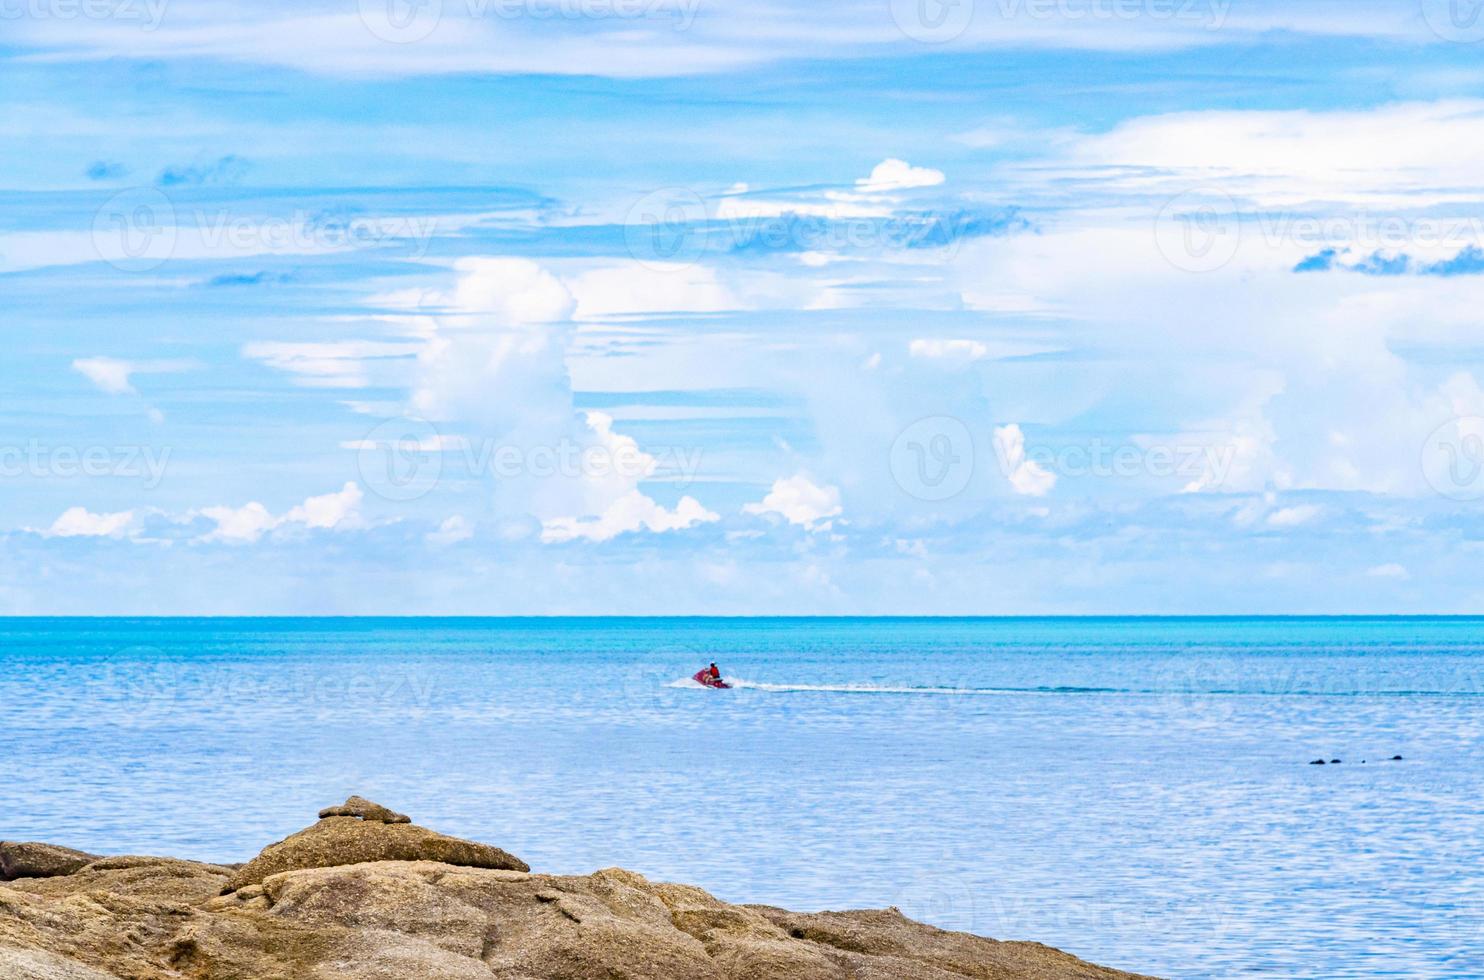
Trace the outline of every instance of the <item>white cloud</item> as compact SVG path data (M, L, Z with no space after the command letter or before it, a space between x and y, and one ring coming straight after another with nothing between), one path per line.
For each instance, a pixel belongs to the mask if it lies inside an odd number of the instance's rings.
M1021 357L1055 352L1063 348L1037 343L1030 343L1007 340L993 340L987 341L959 338L917 338L910 341L908 347L910 356L924 360L936 360L960 365L979 360Z
M130 375L134 368L130 362L104 357L97 357L73 360L72 367L90 380L98 389L111 394L136 394L130 380Z
M856 188L863 193L875 194L937 186L945 182L945 173L934 169L914 166L900 159L889 158L877 165L868 177L857 179Z
M1371 577L1386 579L1403 580L1410 578L1410 573L1403 565L1396 563L1387 563L1370 567L1365 574Z
M577 303L573 316L580 321L622 315L675 312L714 312L738 309L741 303L717 278L715 270L703 266L635 261L591 269L565 281Z
M698 524L716 521L720 518L689 495L684 497L669 511L638 489L640 482L655 475L658 462L652 455L644 452L633 438L613 431L613 418L602 412L589 412L586 416L589 443L582 472L574 482L581 495L581 512L576 515L549 516L542 523L542 540L551 543L583 538L594 541L606 541L624 533L646 530L656 533L686 529Z
M124 537L133 524L135 515L133 511L94 514L79 505L63 512L43 534L53 537Z
M362 388L372 384L371 368L381 362L401 359L409 362L422 345L400 342L358 340L328 342L287 342L265 341L246 344L242 349L243 356L295 376L296 383L305 387L338 388Z
M1175 192L1203 185L1213 193L1269 205L1292 205L1318 200L1418 206L1449 199L1475 200L1484 159L1484 99L1402 103L1359 110L1316 111L1304 110L1265 111L1233 110L1183 112L1133 118L1104 133L1062 143L1059 154L1066 166L1124 191Z
M292 524L309 528L346 530L365 526L358 512L364 495L356 483L348 482L340 491L308 498L281 516L275 516L260 502L251 502L240 507L216 506L200 509L199 514L215 522L215 529L203 536L202 540L235 543L253 543L267 533Z
M359 507L363 499L363 493L356 483L348 481L340 491L308 498L301 504L291 509L282 519L282 523L299 523L311 528L323 529L354 526L359 520Z
M791 477L777 479L761 502L746 504L743 509L745 513L756 515L777 514L790 523L812 530L829 530L833 523L830 519L842 514L840 493L837 487L816 485L804 472Z
M454 267L460 276L451 294L437 296L431 305L446 312L422 318L421 328L428 338L418 355L410 401L412 414L435 421L462 419L480 435L501 440L521 426L538 430L534 437L550 442L552 436L572 427L574 422L565 357L571 338L574 297L561 281L537 263L522 259L478 257L460 260Z
M451 452L459 452L471 448L468 439L462 436L437 433L433 434L416 435L408 434L396 439L368 439L344 440L339 443L339 448L358 451L391 450L410 453Z
M426 539L433 544L441 546L447 546L471 539L475 531L468 521L460 515L453 515L442 521L437 530L426 535Z
M1318 505L1298 505L1278 509L1269 515L1266 521L1268 525L1277 528L1286 528L1299 526L1308 523L1318 516L1323 511Z
M607 541L623 533L645 530L656 533L686 529L701 524L719 520L719 515L706 509L693 497L684 495L673 510L668 510L638 490L632 490L613 501L598 517L560 517L544 521L541 537L544 542L554 543L583 538L597 542Z
M1323 36L1367 36L1440 43L1414 5L1409 12L1395 3L1358 0L1342 5L1235 3L1169 4L1157 16L1129 16L1126 3L1072 4L1062 16L1048 16L1045 4L1015 3L948 7L947 35L910 20L898 24L891 11L910 7L876 0L846 0L804 8L764 0L671 0L630 6L638 15L577 19L493 16L489 4L427 4L398 19L380 4L361 4L359 16L335 4L307 0L294 6L260 5L251 9L188 4L179 11L158 1L139 5L141 16L85 19L27 18L14 22L8 42L47 60L188 58L283 66L312 73L394 77L423 74L484 73L592 74L623 78L667 77L730 71L779 59L838 58L885 52L911 52L921 46L912 34L924 30L951 49L1030 48L1142 51L1252 43L1256 38L1281 31Z
M1017 423L994 428L993 436L996 452L1002 471L1017 494L1038 497L1046 495L1056 484L1058 477L1035 461L1026 458L1024 435Z
M261 536L277 527L280 522L261 503L252 502L236 508L222 505L203 508L199 513L216 522L217 527L202 538L207 541L223 541L235 543L249 543L257 541Z
M919 338L909 342L909 354L914 358L962 361L971 361L981 359L989 355L989 347L982 342L966 339L945 339Z
M82 374L100 390L109 394L138 394L132 383L132 375L147 373L165 373L189 370L196 366L192 361L174 360L132 361L100 356L72 360L72 368Z

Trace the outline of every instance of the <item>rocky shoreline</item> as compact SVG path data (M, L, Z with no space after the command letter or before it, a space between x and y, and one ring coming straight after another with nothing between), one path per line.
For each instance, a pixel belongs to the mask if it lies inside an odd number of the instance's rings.
M154 857L101 857L49 844L0 842L0 977L4 980L773 980L1138 980L1136 975L1093 965L1041 944L993 940L931 928L891 910L800 914L766 906L730 905L693 886L654 883L630 871L607 869L585 876L543 876L500 848L437 834L370 800L356 797L321 812L318 823L267 848L246 865L230 866Z

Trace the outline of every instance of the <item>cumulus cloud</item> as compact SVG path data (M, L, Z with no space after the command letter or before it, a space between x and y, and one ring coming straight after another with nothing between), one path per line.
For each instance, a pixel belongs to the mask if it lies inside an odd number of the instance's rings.
M693 497L684 495L673 510L668 510L638 490L632 490L613 502L597 517L562 517L543 522L541 539L546 542L564 542L582 538L597 542L607 541L624 533L645 530L656 533L686 529L701 524L719 520L719 515L706 509Z
M316 529L350 529L365 526L358 511L364 495L356 483L348 481L340 491L308 498L280 516L275 516L260 502L251 502L240 507L216 506L200 509L199 514L215 522L216 527L201 539L231 543L253 543L269 532L292 525Z
M914 166L900 159L889 158L875 166L869 176L857 180L856 187L862 193L875 194L937 186L945 182L944 172L930 168Z
M831 519L843 513L839 489L830 485L819 486L802 472L790 477L777 479L763 501L746 504L743 509L745 513L762 516L771 514L778 515L788 522L812 530L827 530L834 524Z
M642 451L633 438L613 431L613 417L601 412L589 412L586 417L590 438L577 484L584 494L583 514L549 517L543 521L542 541L562 542L580 538L604 542L624 533L646 530L656 533L686 529L698 524L716 521L720 517L689 496L683 497L673 510L668 510L639 490L640 482L654 475L659 462L653 456Z
M1056 484L1057 476L1026 456L1024 435L1018 424L1011 424L995 428L993 434L994 444L1002 471L1017 494L1038 497L1046 495Z
M52 537L124 537L134 524L135 513L131 511L108 513L93 513L80 506L75 506L62 513L43 534Z

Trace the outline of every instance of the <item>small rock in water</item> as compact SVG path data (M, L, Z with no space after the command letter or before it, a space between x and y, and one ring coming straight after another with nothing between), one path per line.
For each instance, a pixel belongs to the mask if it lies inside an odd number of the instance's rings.
M1394 755L1391 759L1391 761L1403 761L1403 757L1400 755Z
M407 815L398 813L357 795L351 795L344 804L319 811L319 818L347 816L355 817L367 822L375 822L392 824L412 822Z
M1343 760L1337 759L1330 760L1330 764L1341 764Z
M1312 760L1309 764L1312 765L1324 765L1326 764L1325 760L1321 759Z

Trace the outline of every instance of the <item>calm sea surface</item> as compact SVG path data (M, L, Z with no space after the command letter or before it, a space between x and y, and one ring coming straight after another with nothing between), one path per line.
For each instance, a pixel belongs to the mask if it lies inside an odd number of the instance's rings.
M411 814L419 824L504 846L543 872L583 873L612 864L706 887L724 899L809 909L894 906L941 926L1048 943L1108 965L1179 978L1484 977L1484 619L689 620L253 619L240 620L0 619L0 838L46 840L104 852L148 852L236 862L313 821L316 810L357 792ZM682 680L714 658L740 686L730 693L693 689Z

